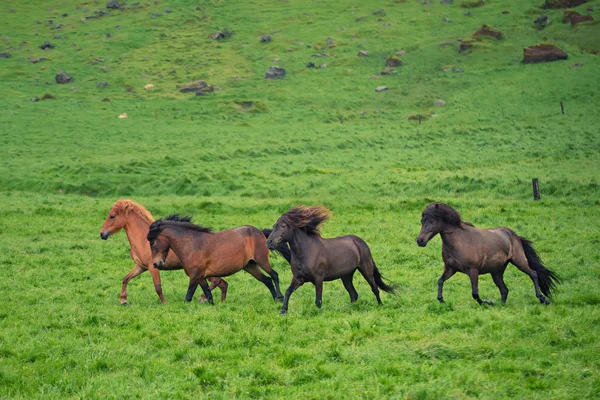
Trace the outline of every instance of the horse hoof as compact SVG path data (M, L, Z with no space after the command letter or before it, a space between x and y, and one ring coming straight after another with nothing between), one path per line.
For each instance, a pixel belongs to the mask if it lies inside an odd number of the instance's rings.
M282 310L280 313L281 316L283 316L287 315L287 311L286 310Z
M126 302L121 302L121 306L126 306L129 304Z

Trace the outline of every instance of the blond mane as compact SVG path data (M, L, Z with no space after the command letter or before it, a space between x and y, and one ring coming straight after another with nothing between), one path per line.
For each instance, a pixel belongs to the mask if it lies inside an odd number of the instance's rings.
M137 214L149 224L153 224L154 219L150 212L143 206L131 200L127 199L122 199L115 202L112 208L123 213L127 217L128 213L131 211Z

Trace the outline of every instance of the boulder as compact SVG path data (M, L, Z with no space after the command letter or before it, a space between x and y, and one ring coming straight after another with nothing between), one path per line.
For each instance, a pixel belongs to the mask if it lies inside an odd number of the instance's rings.
M378 92L381 92L389 90L390 89L386 86L379 86L375 89L377 93Z
M260 39L260 42L267 43L267 42L271 42L272 40L271 36L267 34L263 35L262 35Z
M49 42L51 41L45 41L43 45L39 46L41 50L50 49L54 49L55 47L54 45Z
M266 72L265 75L265 79L282 79L286 74L286 69L275 66L271 66Z
M233 33L226 29L225 31L219 31L212 35L212 38L215 40L220 40L228 38L232 35L232 34Z
M184 93L188 93L192 92L196 93L200 92L204 93L209 92L213 92L214 90L213 86L202 80L198 80L198 81L189 82L182 87L180 88L180 92Z
M395 56L391 56L386 59L386 67L398 67L403 65L403 63L401 59Z
M529 47L524 49L524 56L523 63L530 63L549 62L559 60L563 60L568 58L568 56L565 52L553 45L544 43Z
M534 23L539 31L545 28L551 21L546 15L541 15L543 16L539 16L534 22Z
M479 38L482 36L487 36L495 38L495 39L500 40L503 38L502 33L497 30L494 29L488 25L484 24L473 34L474 39L475 38Z
M58 84L66 84L71 83L73 82L73 78L68 74L64 71L62 71L56 75L55 79Z
M588 0L545 0L544 5L543 3L542 8L547 9L573 8L588 2L586 1Z

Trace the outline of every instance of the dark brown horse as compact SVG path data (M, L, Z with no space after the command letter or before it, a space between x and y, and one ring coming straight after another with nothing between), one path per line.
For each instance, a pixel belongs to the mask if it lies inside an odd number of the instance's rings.
M122 199L115 202L108 214L100 230L100 237L104 240L124 229L130 244L130 255L135 263L134 268L123 278L120 300L122 305L127 305L127 286L130 280L148 270L152 277L156 292L163 303L167 303L162 291L160 272L153 266L151 251L146 239L150 224L155 221L152 215L141 205L131 200ZM176 270L184 268L176 255L170 253L165 261L164 270ZM221 291L221 299L225 301L228 284L223 279L214 278L211 285L211 290L218 286ZM268 236L270 229L264 234Z
M228 276L243 269L258 280L265 284L270 291L274 299L281 299L278 275L271 267L269 261L265 235L255 227L249 225L213 233L211 229L183 221L157 220L151 224L147 237L152 253L153 265L160 270L165 266L165 260L170 249L178 256L182 263L184 270L190 279L185 301L191 301L199 284L210 304L214 304L206 279L215 277ZM260 272L260 267L269 274L270 278Z
M557 285L560 281L556 274L544 267L540 258L528 240L515 234L511 229L504 227L485 229L476 228L470 223L462 221L459 213L451 207L442 203L432 203L423 211L421 220L422 228L416 241L419 246L424 247L430 239L439 233L442 239L442 256L444 263L444 271L438 282L438 301L443 302L443 284L458 271L466 274L470 277L472 289L472 297L480 304L493 304L481 299L478 292L478 277L482 274L490 273L501 294L501 301L505 304L508 294L508 290L503 279L504 272L509 262L513 264L532 279L537 297L541 303L546 304L550 303L546 296L551 297Z
M316 295L316 306L321 309L322 299L323 282L337 279L341 279L350 296L351 303L356 302L358 295L352 283L354 272L358 269L369 284L379 304L381 304L379 288L390 293L394 293L394 288L384 283L381 275L373 260L369 247L362 239L354 235L350 235L327 239L322 238L319 231L319 225L331 217L328 209L321 207L311 207L299 206L291 209L280 217L274 226L272 232L267 241L268 247L272 249L284 242L288 242L291 250L291 264L293 275L292 281L285 294L281 314L285 314L288 309L289 298L294 291L305 282L310 282L315 285Z

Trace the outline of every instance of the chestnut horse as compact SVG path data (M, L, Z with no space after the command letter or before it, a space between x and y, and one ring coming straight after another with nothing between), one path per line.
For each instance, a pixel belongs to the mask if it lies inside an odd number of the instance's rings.
M122 229L126 232L130 245L130 255L135 263L134 267L123 279L120 301L122 305L127 305L127 286L130 280L148 270L152 277L156 291L162 303L167 303L162 291L160 272L153 266L151 251L146 239L150 224L155 221L152 215L141 205L133 201L121 199L115 202L100 230L100 237L105 240ZM183 266L177 256L169 253L163 270L182 270ZM214 279L211 286L211 290L218 286L221 291L221 299L225 301L228 283L221 279Z
M423 211L421 220L422 228L416 240L419 246L425 247L428 241L439 233L442 240L442 256L444 263L444 271L438 282L438 301L443 302L443 284L458 271L466 274L470 277L472 289L472 297L480 304L492 304L494 303L480 299L478 291L478 277L482 274L490 273L501 294L501 301L505 303L509 292L503 280L503 275L509 262L528 275L533 282L537 298L543 304L551 303L546 296L551 297L557 285L560 281L557 275L544 267L540 258L528 240L519 236L509 228L503 227L488 229L481 229L474 227L471 223L462 221L459 213L451 207L442 203L432 203Z
M271 267L268 258L269 250L266 246L265 234L258 229L248 225L214 233L210 228L203 227L186 221L158 220L150 225L147 239L150 243L153 265L159 269L165 268L167 255L171 249L180 259L186 273L190 279L185 301L190 302L199 284L205 296L210 304L214 304L211 292L205 279L231 275L243 269L267 286L274 299L281 299L278 275ZM260 272L260 267L269 274L270 278Z
M267 240L268 247L272 249L285 242L289 243L292 255L291 264L293 275L292 281L286 292L282 307L281 314L287 314L289 299L294 291L305 282L310 282L314 284L316 292L316 306L321 309L322 299L323 282L337 279L341 279L350 296L351 304L357 300L358 296L352 282L353 276L357 268L369 284L379 304L382 304L380 297L379 288L394 295L394 288L383 282L382 277L374 262L368 245L358 236L350 235L327 239L322 238L318 227L330 217L329 210L323 207L311 207L299 206L290 209L279 218Z

